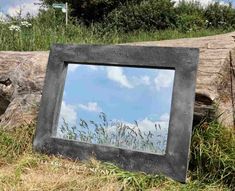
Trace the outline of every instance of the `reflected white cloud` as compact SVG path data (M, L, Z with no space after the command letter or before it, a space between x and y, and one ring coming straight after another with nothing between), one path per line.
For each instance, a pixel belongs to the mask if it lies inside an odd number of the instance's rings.
M77 113L75 107L71 105L65 103L67 102L63 101L62 102L60 114L60 119L59 124L63 124L63 118L66 122L66 124L67 122L69 126L75 126L77 122Z
M100 68L98 66L90 65L87 66L87 67L92 70L98 70Z
M148 76L132 76L131 80L131 84L136 87L137 86L142 85L146 85L147 86L151 84L150 79L150 77Z
M141 131L154 131L156 127L159 127L160 126L162 132L167 132L168 130L168 126L169 122L167 120L165 121L152 121L147 118L143 119L143 120L138 122L138 125Z
M170 118L170 115L167 113L166 113L161 116L160 117L160 121L164 121L162 122L167 121L168 122Z
M79 104L78 107L84 110L92 112L101 112L102 111L101 107L98 106L98 103L94 102L89 102L86 104Z
M6 15L2 12L0 10L0 22L5 22L6 20Z
M121 67L110 67L108 68L107 69L107 76L109 79L118 83L123 87L129 88L133 88L133 87L129 81L128 80L126 76L126 74L125 76Z
M74 64L70 64L68 67L68 72L75 72L79 66L79 65Z
M176 71L172 70L159 70L157 75L155 79L154 80L155 86L157 91L161 90L163 88L168 88L172 86L174 79L174 72Z
M68 69L69 72L74 72L82 65L74 64L69 64ZM95 71L99 69L99 67L98 66L90 65L86 65L86 68L91 70ZM101 69L101 66L100 68Z
M119 136L120 142L120 147L126 148L130 147L128 145L127 147L128 140L125 140L125 138L129 133L135 136L135 140L137 140L133 142L138 143L132 148L129 149L140 150L144 151L144 150L141 145L145 144L146 143L151 148L147 148L145 151L150 152L154 152L160 154L164 154L166 149L168 130L169 125L169 121L153 121L147 118L142 119L144 120L139 120L135 123L131 123L115 120L113 120L113 125L109 126L106 130L107 135L111 135L115 134L115 135L119 134L118 131L120 131L125 134L123 134L120 138ZM120 130L123 129L124 131ZM145 140L144 142L142 141Z
M82 67L90 70L102 72L100 71L106 71L107 78L117 83L122 87L128 88L130 89L135 88L139 86L147 86L151 87L154 85L158 91L162 88L168 88L172 86L174 78L174 70L160 70L157 72L157 76L155 78L144 75L143 76L139 75L133 75L128 77L124 72L122 68L120 67L109 67L105 68L104 66L86 65L84 66L76 64L70 64L68 68L68 71L74 73L78 68L82 66Z

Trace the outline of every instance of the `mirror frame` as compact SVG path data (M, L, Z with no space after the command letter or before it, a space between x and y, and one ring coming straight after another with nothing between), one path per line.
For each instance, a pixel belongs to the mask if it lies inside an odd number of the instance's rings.
M191 138L196 84L196 76L199 57L199 49L195 48L180 48L145 46L113 45L68 45L56 44L51 49L46 74L38 119L33 145L34 150L42 153L60 155L66 156L78 160L89 160L92 156L99 160L112 162L127 170L136 171L142 171L148 173L152 173L163 174L183 183L186 183L187 172L189 161L189 154ZM171 109L166 152L165 156L151 153L147 153L120 148L109 146L86 143L73 140L68 140L57 138L56 133L62 100L67 71L69 63L78 64L116 66L125 66L142 68L169 69L175 70L175 74Z

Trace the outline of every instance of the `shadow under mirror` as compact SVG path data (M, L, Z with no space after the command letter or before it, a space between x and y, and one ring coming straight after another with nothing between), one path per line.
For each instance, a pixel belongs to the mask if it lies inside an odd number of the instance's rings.
M171 107L174 77L176 71L172 70L149 68L144 68L113 66L90 65L80 64L69 64L65 84L56 137L60 138L80 141L95 144L100 144L105 145L143 152L152 153L160 155L164 155L166 151L169 122Z

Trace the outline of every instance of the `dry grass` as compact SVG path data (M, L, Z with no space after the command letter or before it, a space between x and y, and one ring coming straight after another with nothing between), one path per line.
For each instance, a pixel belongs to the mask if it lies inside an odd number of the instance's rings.
M54 157L50 158L45 157L44 159L40 159L40 156L34 155L26 155L21 158L17 163L13 165L9 165L5 166L0 169L0 188L5 191L12 190L18 191L39 190L47 191L64 190L118 190L120 186L115 177L111 177L106 178L103 174L101 178L98 174L101 172L96 173L92 172L93 168L88 168L86 164L84 164ZM94 167L99 165L94 163Z
M157 175L147 175L143 173L136 173L125 171L109 163L102 163L93 159L85 162L75 161L60 157L42 155L32 151L32 140L34 129L34 125L31 126L23 127L11 132L0 132L0 191L81 191L113 191L145 190L152 191L175 191L200 190L211 191L234 190L231 184L230 189L224 181L220 181L221 177L209 177L206 171L204 176L196 171L203 166L199 166L194 170L190 171L187 184L181 184L170 179ZM227 155L227 160L223 159L223 164L234 162L234 158L232 158ZM211 146L210 156L211 154L216 153ZM195 138L198 139L199 135L195 132ZM202 154L206 152L201 149ZM193 139L194 147L196 143ZM225 165L224 169L229 167Z
M120 170L119 173L110 169L109 167L95 160L84 163L78 161L74 161L53 156L51 157L35 154L26 154L19 159L16 163L5 165L0 168L0 190L3 191L78 191L110 191L133 190L147 190L151 191L164 190L208 190L218 191L227 190L224 186L216 184L203 188L198 187L195 183L189 183L188 185L184 185L175 182L169 179L156 177L157 182L148 187L141 187L141 185L137 186L141 181L139 180L140 176L145 176L138 174L130 174L130 176L125 178L121 178L125 172ZM136 185L130 180L135 177Z

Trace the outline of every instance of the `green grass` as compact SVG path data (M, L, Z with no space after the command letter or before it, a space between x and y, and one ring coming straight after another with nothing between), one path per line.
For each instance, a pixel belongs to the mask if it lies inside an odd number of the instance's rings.
M32 141L35 128L34 129L35 125L31 124L33 125L24 126L17 128L14 129L9 132L5 132L4 130L0 130L0 167L2 163L3 164L10 163L14 161L21 155L25 153L29 153L32 151L31 144Z
M231 188L235 188L235 140L234 131L229 131L220 125L216 123L209 124L205 124L197 128L194 132L193 139L191 147L191 153L190 168L193 173L192 176L195 179L204 179L205 184L206 183L221 182L227 185Z
M33 25L29 27L21 26L20 20L15 20L9 23L0 23L0 51L32 51L49 50L52 44L56 43L75 44L114 44L132 42L147 41L151 41L182 38L207 36L224 33L228 32L228 30L218 29L203 29L196 31L191 31L186 33L180 32L176 30L170 29L162 31L138 31L129 33L125 33L115 30L109 31L103 30L97 25L86 27L80 24L74 25L76 24L70 23L66 28L63 21L59 22L56 19L54 23L52 18L47 18L50 16L45 16L45 18L29 19L27 20ZM9 28L13 24L21 27L21 31L10 31Z
M234 132L223 127L215 122L208 124L204 124L194 130L191 148L191 157L187 184L182 184L165 177L158 175L150 175L143 173L137 173L125 171L109 163L102 163L93 159L87 162L75 161L59 157L42 155L32 151L32 142L34 131L34 125L27 126L23 126L9 132L0 129L0 187L4 190L31 190L40 188L44 190L173 190L196 190L233 190L235 186L235 141Z
M7 22L0 21L0 51L32 51L49 50L52 44L56 43L73 44L113 44L134 42L147 41L153 41L171 39L186 38L207 36L229 32L234 30L232 25L228 27L222 25L217 28L210 26L191 28L182 31L179 27L172 27L165 30L156 30L148 31L141 29L127 33L123 32L124 30L116 27L107 23L100 23L90 24L89 27L85 26L73 18L69 18L69 22L68 26L65 26L65 20L64 15L60 10L49 9L45 11L41 10L36 17L29 17L22 19L20 15L11 19ZM9 29L13 25L20 27L20 31ZM21 21L26 21L30 23L30 26L25 26Z

